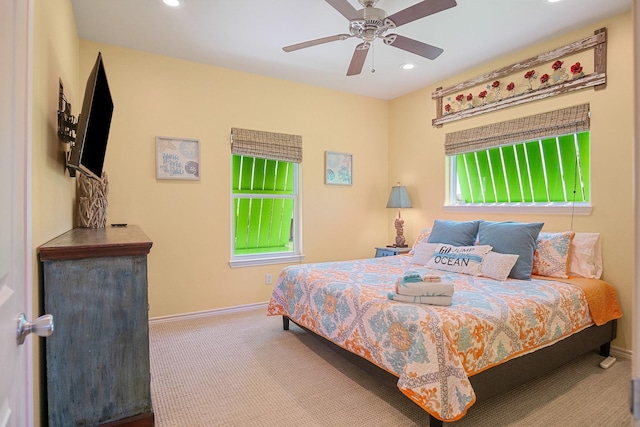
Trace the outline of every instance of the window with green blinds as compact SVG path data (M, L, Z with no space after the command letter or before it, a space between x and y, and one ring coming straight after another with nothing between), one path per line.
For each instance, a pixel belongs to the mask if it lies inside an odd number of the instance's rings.
M577 133L508 145L451 156L455 182L457 204L519 203L590 202L590 133L586 131Z
M234 243L234 255L244 255L286 252L293 251L294 216L296 197L295 176L298 167L293 162L265 159L241 155L232 155L232 180Z

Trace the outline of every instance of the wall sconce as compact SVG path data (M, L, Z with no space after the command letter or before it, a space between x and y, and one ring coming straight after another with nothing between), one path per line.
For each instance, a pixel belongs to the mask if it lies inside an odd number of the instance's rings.
M400 186L399 181L396 186L392 186L386 208L398 208L398 216L393 223L396 230L396 235L394 247L407 247L405 238L403 234L403 229L404 221L401 217L401 208L412 208L411 203L405 186Z

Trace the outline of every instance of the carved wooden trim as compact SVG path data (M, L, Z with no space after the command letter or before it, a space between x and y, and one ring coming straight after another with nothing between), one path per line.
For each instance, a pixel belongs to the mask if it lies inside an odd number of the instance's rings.
M432 124L439 127L446 123L513 106L590 87L603 90L606 86L606 28L602 28L594 32L594 35L502 68L445 88L438 88L432 95L432 99L436 99L436 118L432 119ZM556 84L530 92L516 95L515 96L457 112L443 115L442 104L442 98L449 95L463 91L468 88L474 87L486 82L493 81L520 71L532 68L539 65L589 49L594 49L594 72L579 79Z

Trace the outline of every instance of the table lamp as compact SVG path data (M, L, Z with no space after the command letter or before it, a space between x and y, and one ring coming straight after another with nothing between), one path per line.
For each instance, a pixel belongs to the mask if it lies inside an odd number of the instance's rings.
M398 216L393 223L396 230L395 247L407 247L405 238L403 234L403 229L404 221L401 217L401 208L412 208L411 203L406 188L398 183L392 187L387 204L387 208L398 208Z

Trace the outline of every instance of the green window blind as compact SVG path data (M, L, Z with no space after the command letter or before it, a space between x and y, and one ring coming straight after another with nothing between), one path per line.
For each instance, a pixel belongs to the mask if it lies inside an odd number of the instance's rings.
M541 139L455 155L455 166L457 182L456 198L458 203L507 203L530 202L588 202L590 193L590 132L580 132L561 136Z
M233 154L232 159L232 182L234 222L234 254L238 255L262 253L283 252L291 251L293 247L293 223L295 196L294 181L294 163L285 161L258 158Z

